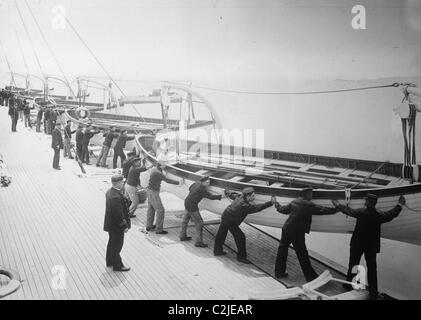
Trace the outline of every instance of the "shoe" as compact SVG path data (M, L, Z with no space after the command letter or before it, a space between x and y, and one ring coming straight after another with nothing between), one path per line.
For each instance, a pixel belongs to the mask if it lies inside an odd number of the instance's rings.
M251 264L251 263L248 259L244 258L239 258L241 259L237 259L237 261L245 264Z
M61 167L52 167L56 170L61 170Z
M306 277L306 282L310 282L317 278L319 276L317 274L311 277L307 278Z
M286 272L284 272L284 273L276 275L275 274L275 278L287 278L288 277L288 273Z
M96 167L100 167L100 165L98 164L96 164Z
M181 241L188 241L192 239L192 237L188 236L183 236L185 237L181 237L180 240Z
M76 159L73 157L69 157L69 159Z
M198 242L200 243L196 243L195 246L196 247L204 248L209 247L207 246L209 245L202 242Z
M130 218L135 218L137 216L134 214L129 215Z
M161 231L157 231L156 234L168 234L168 231L162 230Z
M154 225L150 227L146 227L146 231L150 231L155 229L156 227L156 225Z
M121 272L125 272L130 271L130 267L123 266L119 268L113 268L114 271Z
M222 256L227 254L227 252L223 251L219 252L214 252L214 256Z

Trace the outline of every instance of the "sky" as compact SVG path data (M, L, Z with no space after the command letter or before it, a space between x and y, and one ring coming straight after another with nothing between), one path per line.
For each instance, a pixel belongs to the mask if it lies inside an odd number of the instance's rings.
M228 78L232 87L236 87L236 81L244 79L263 79L266 85L287 79L371 79L401 75L414 76L421 74L421 1L378 0L370 1L319 1L246 0L228 1L206 0L153 1L137 0L110 1L105 0L27 0L66 74L73 75L85 74L103 76L104 73L67 24L64 28L53 28L58 18L57 10L64 9L66 16L111 74L116 78L143 79L190 79L211 84ZM30 71L39 75L40 71L34 57L33 50L13 0L0 0L0 37L13 69L24 72L25 70L16 35L18 33ZM41 37L24 0L17 1L45 73L59 74L59 70ZM355 4L363 4L366 10L366 30L354 30L350 24L354 15L351 11ZM8 71L2 54L1 71Z

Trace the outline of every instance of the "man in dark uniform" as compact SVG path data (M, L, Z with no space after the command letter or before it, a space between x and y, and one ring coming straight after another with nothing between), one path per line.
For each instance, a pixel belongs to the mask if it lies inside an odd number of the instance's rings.
M123 162L122 169L122 173L125 179L127 179L128 175L130 169L133 164L133 160L135 159L136 153L137 152L132 151L127 154L128 158Z
M50 110L49 121L49 126L50 130L53 130L56 126L57 119L58 115L58 112L56 110L52 109Z
M248 264L251 262L247 258L246 243L246 239L244 234L239 227L248 214L257 213L273 205L274 200L259 204L254 204L255 192L252 187L247 187L242 190L242 194L225 190L225 195L231 199L234 200L224 211L221 218L221 222L215 238L214 251L214 255L218 256L226 254L223 250L223 245L225 241L228 231L230 231L234 238L238 250L237 257L237 261Z
M76 132L75 140L76 142L76 159L80 161L83 161L82 154L82 144L84 132L83 128L84 129L82 124L79 124L77 129Z
M124 150L127 141L132 140L136 137L134 136L127 136L127 132L126 130L122 130L120 134L114 147L113 166L114 170L117 166L118 157L120 157L121 165L122 165L126 158L125 153L124 155Z
M71 146L71 142L72 134L76 132L76 130L71 131L71 120L68 120L64 131L64 142L65 140L64 147L64 157L69 157L69 159L75 159L72 157Z
M364 254L367 266L367 274L370 299L378 299L377 269L376 256L380 251L381 224L391 221L398 216L406 202L405 198L401 196L397 205L387 212L379 212L375 207L377 203L377 196L373 194L366 194L365 207L358 209L352 209L347 206L341 204L336 200L332 200L333 205L342 212L357 219L356 225L350 243L350 251L349 266L347 276L347 281L352 281L354 276L353 271L354 266L359 265L361 257ZM344 286L348 289L353 289L349 286Z
M9 100L9 108L8 113L11 118L11 130L12 132L16 132L17 130L16 131L17 122L19 117L19 113L17 107L17 101L13 95L11 95L11 97Z
M52 147L54 151L53 164L53 168L57 170L61 170L60 165L59 167L60 153L60 149L63 149L63 140L61 132L59 128L60 124L56 124L56 127L53 129L52 134L52 143L51 147Z
M180 235L180 241L186 241L191 240L191 237L187 236L187 227L191 218L195 222L196 233L195 246L203 248L209 246L203 242L203 221L198 207L198 203L204 198L212 200L221 200L222 196L210 193L208 190L210 184L210 180L209 176L204 176L199 181L192 184L189 189L189 194L186 198L184 203L185 207L185 214L183 219L182 224Z
M95 134L100 133L100 131L96 131L90 126L85 129L85 130L82 141L82 162L83 162L89 165L90 164L89 155L89 150L88 148L90 140Z
M130 199L132 203L129 209L129 216L135 218L135 212L139 203L139 197L136 190L140 187L140 173L146 171L147 169L142 163L142 158L134 158L133 163L128 173L127 180L125 186L125 193Z
M43 117L44 109L42 106L40 106L37 114L36 131L37 132L41 132L40 130L42 118Z
M165 169L166 165L165 161L161 161L163 162L157 164L155 168L152 169L150 174L149 183L147 190L148 201L147 218L146 230L148 231L152 230L156 228L155 232L158 234L166 234L169 232L163 229L165 214L165 209L162 203L160 196L160 190L161 182L164 181L170 184L179 185L179 181L171 179L167 177L163 174L163 169ZM156 223L154 226L153 224L155 216L156 212Z
M305 233L309 233L310 231L312 220L312 215L332 215L339 211L335 208L330 208L317 205L312 202L312 188L304 188L301 192L301 196L291 202L287 205L283 206L276 202L275 206L278 212L284 214L290 214L282 229L282 234L276 259L275 270L275 277L280 278L287 277L286 268L288 253L288 249L291 243L292 243L301 267L307 282L314 280L318 276L311 265L311 264L305 242Z
M49 134L51 133L50 121L50 117L51 109L48 107L46 107L46 109L44 113L44 133Z
M121 192L121 189L123 185L123 175L115 175L111 178L112 186L106 193L106 206L104 222L104 231L108 232L109 236L106 253L106 267L113 267L113 271L130 271L129 267L124 266L120 255L124 242L124 234L130 229L131 225L130 219L128 215L128 201Z
M25 99L24 102L24 111L23 109L24 117L24 123L25 127L29 127L32 128L31 117L31 113L30 115L31 109L31 105L29 101Z
M109 131L103 134L103 137L105 137L101 151L97 159L96 166L106 167L106 162L108 155L113 139L118 137L118 133L115 132L115 128L111 127Z

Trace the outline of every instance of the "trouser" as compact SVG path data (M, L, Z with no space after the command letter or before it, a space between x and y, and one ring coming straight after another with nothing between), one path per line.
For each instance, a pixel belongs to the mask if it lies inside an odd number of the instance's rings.
M103 145L100 153L97 159L96 165L98 166L100 165L104 167L106 164L106 159L107 159L110 148L111 147L107 146Z
M12 132L16 132L17 131L16 129L17 125L18 117L11 117L11 128Z
M27 114L25 115L24 116L24 121L25 127L29 127L32 128L32 126L30 116L31 115Z
M72 157L71 148L71 138L65 137L64 140L64 157L68 157L70 158Z
M83 161L82 154L82 145L78 143L76 143L77 161L78 160Z
M53 166L53 168L57 168L59 167L60 153L60 148L56 148L58 147L52 149L54 149Z
M134 214L136 210L139 203L139 198L137 194L137 188L126 183L125 186L125 192L132 202L129 209L129 214L132 215Z
M113 168L116 169L117 167L118 156L119 158L120 156L121 165L121 167L123 163L126 159L125 153L124 152L122 148L114 148L113 164Z
M39 119L37 119L36 126L36 132L41 132L40 128L41 126L41 120Z
M358 246L351 246L350 248L349 269L348 267L347 280L351 282L356 274L352 272L353 267L359 265L363 253L365 258L367 267L367 273L368 287L370 294L371 298L377 298L378 293L377 272L377 265L376 260L377 250L370 248L362 248Z
M148 188L147 190L148 200L147 219L147 223L146 225L148 229L152 227L154 222L155 214L156 212L156 232L159 232L163 230L164 219L165 215L165 210L160 197L160 192L158 191L152 190Z
M124 242L124 232L109 232L109 240L107 245L106 254L106 266L109 267L119 268L123 267L122 259L121 258L120 253L122 249Z
M278 249L276 260L275 269L275 276L279 276L286 272L287 259L288 255L288 249L291 243L292 243L301 267L307 282L314 280L318 275L314 270L311 264L305 242L305 233L301 231L290 230L282 229L282 234Z
M195 224L196 234L195 244L202 243L203 241L203 227L204 223L199 211L189 211L187 209L183 218L180 235L180 238L185 238L187 235L187 227L190 220L191 218Z
M87 163L85 164L89 164L89 152L88 145L84 145L83 143L82 148L82 162Z
M215 238L214 251L215 254L219 254L223 251L223 247L228 231L233 235L237 248L237 259L247 259L246 244L246 239L244 234L236 223L226 218L222 217L220 225L217 233Z
M19 120L20 118L23 122L24 118L24 112L23 111L19 111Z

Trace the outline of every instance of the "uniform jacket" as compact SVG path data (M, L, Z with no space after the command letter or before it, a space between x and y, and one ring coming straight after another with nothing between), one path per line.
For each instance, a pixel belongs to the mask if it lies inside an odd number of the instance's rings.
M63 140L62 135L60 130L56 128L54 128L52 132L52 143L51 147L54 149L56 149L58 147L61 149L63 149Z
M130 158L132 159L128 159L124 160L124 161L122 165L122 173L125 179L126 178L127 180L128 174L130 169L133 164L133 159L135 158Z
M229 198L234 200L224 211L222 215L222 220L228 220L233 222L237 225L240 225L247 216L249 214L256 213L265 209L273 205L271 201L260 204L254 204L247 201L243 195L235 192L231 192L227 191L227 195Z
M123 135L119 135L116 143L114 147L114 149L124 149L127 141L132 140L136 137L132 136L128 136L125 134Z
M129 170L126 183L131 186L136 187L140 185L140 173L146 171L146 167L142 166L137 167L133 166L131 166L131 168Z
M209 192L208 191L206 186L205 186L200 182L195 182L190 186L189 191L190 191L184 202L186 210L190 212L193 212L198 211L198 203L204 198L206 198L212 200L221 200L222 196L220 195L215 195Z
M98 131L88 130L87 129L83 135L82 144L83 145L89 145L90 139L96 134L100 132Z
M397 205L392 209L385 212L381 212L374 208L368 208L368 207L357 209L352 209L344 205L338 205L337 208L342 212L357 219L356 225L352 236L350 245L360 247L364 249L374 249L378 253L380 250L381 224L392 220L399 215L402 209L401 205Z
M65 131L64 135L66 139L67 138L71 139L72 135L72 134L76 132L76 130L73 130L72 132L71 127L70 125L66 125L65 127Z
M110 131L107 132L103 134L103 137L105 137L103 144L105 146L110 147L112 143L113 139L118 137L118 134L110 130Z
M299 197L287 205L282 207L279 203L274 204L278 212L284 214L288 214L289 216L284 225L283 229L290 231L291 230L295 232L305 233L309 233L310 231L312 220L312 215L330 215L335 214L338 210L335 208L330 208L317 205L312 202Z
M156 168L153 168L150 174L150 176L148 188L151 190L158 191L160 190L161 182L164 181L170 184L178 185L180 183L176 180L175 180L168 178L163 174L161 170L155 167Z
M114 233L124 232L125 229L131 227L131 224L129 214L129 203L126 198L122 195L120 191L112 187L106 193L106 206L104 222L104 231L109 232L116 232Z

